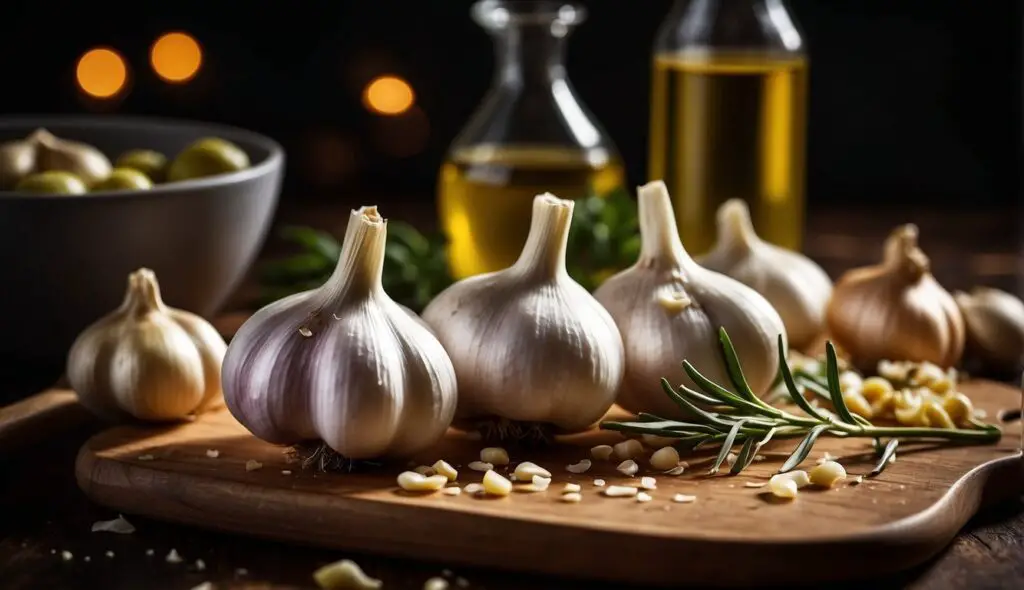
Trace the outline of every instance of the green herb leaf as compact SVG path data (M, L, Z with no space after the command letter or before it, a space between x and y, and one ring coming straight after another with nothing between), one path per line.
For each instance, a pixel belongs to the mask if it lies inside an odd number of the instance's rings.
M880 459L872 471L868 475L868 477L873 477L878 475L883 472L888 465L890 461L895 454L900 441L896 438L891 438L885 446Z
M720 467L727 457L743 424L742 420L735 423L731 428L722 444L716 460L709 471L711 475L715 474L719 471Z
M790 471L806 459L813 447L817 439L825 430L829 428L829 424L821 424L811 428L804 439L800 442L796 448L779 469L777 473L784 473Z
M826 370L828 387L832 404L836 413L840 419L849 424L858 424L844 401L841 390L838 371L838 361L834 347L831 342L826 342Z
M795 383L786 358L783 343L783 337L780 333L778 337L778 353L780 365L780 373L793 401L807 414L822 422L829 422L830 420L823 415L805 399L797 387Z
M331 261L336 262L340 256L341 246L331 235L325 232L306 227L294 226L287 226L282 228L280 234L283 239L296 243L310 251L318 254Z
M730 475L736 475L740 473L750 465L755 455L756 442L754 438L748 437L744 442L743 446L730 470Z
M725 361L728 374L736 389L739 395L749 401L756 403L760 403L757 397L750 388L743 373L737 354L729 337L724 328L720 328L719 333L719 337L723 354Z

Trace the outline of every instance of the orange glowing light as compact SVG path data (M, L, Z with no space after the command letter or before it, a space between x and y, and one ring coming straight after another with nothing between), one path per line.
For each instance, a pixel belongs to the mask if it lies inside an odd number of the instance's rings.
M363 102L367 109L380 114L389 115L399 115L410 109L415 101L415 95L413 90L407 82L399 77L391 75L377 77L371 81L363 91Z
M79 87L86 93L97 98L110 98L116 95L125 87L127 79L127 68L125 60L114 50L107 48L94 48L85 53L78 61L76 69L76 77Z
M188 34L181 32L171 32L160 37L153 45L150 52L150 61L154 70L159 77L168 82L177 83L185 82L193 78L199 70L202 63L202 50L198 42Z

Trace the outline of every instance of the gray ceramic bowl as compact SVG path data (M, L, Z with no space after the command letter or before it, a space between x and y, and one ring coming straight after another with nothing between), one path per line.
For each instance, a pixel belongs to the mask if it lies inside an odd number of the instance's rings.
M0 117L0 142L24 137L41 126L58 136L91 144L112 158L132 148L154 149L171 157L200 137L216 136L234 142L248 153L253 167L239 172L158 186L148 191L100 192L77 196L49 196L0 191L0 355L4 364L23 359L52 362L64 356L79 331L121 303L130 271L146 266L156 272L166 303L207 316L217 311L244 277L266 237L276 206L284 163L283 149L271 139L240 129L203 123L111 116L76 117L42 116L38 117Z

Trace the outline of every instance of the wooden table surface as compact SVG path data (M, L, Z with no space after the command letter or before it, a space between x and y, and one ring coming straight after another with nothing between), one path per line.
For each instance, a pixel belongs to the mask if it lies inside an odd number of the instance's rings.
M44 437L44 441L0 460L0 588L5 590L101 588L108 589L187 590L209 581L216 589L315 588L310 574L321 565L344 557L354 559L369 573L384 580L384 588L419 589L427 578L449 573L453 588L609 588L613 586L528 577L506 572L461 569L446 573L447 565L323 550L216 533L130 516L137 530L129 536L89 532L93 521L110 519L117 515L86 500L74 482L73 463L80 444L102 426L89 420L80 426ZM932 258L936 276L950 289L982 284L1019 291L1021 218L1017 209L996 209L981 211L811 210L809 217L810 234L804 248L834 276L851 266L872 262L879 254L881 237L896 223L913 221L921 227L922 245ZM980 513L944 553L925 565L895 577L850 582L849 588L996 589L1021 587L1024 579L1024 497ZM0 364L0 405L53 383L59 367L13 367ZM305 223L332 230L341 228L349 207L363 203L282 206L280 223ZM432 216L428 205L394 205L390 215L429 220ZM185 564L168 564L163 558L173 547L189 559ZM680 586L686 585L685 556L665 556L679 561ZM235 305L245 304L252 286L241 289ZM65 562L60 552L69 550L74 558ZM274 253L279 247L272 241L265 252ZM205 562L205 570L197 571L195 559ZM723 555L723 567L731 567L728 557ZM594 559L614 559L614 555Z

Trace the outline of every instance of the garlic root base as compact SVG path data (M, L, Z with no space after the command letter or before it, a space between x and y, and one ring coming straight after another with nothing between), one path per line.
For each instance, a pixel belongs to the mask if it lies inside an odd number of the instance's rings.
M313 470L324 472L346 473L360 470L367 467L376 467L382 465L380 462L350 459L335 451L326 444L320 441L312 441L293 445L288 454L297 459L303 470Z
M525 446L548 446L554 443L554 437L558 429L552 425L546 423L517 421L499 417L482 418L462 421L468 429L480 432L483 441L494 443L507 443Z

